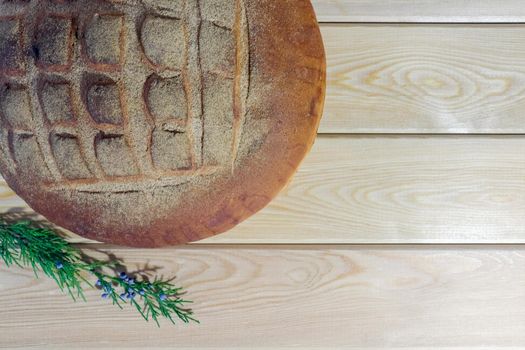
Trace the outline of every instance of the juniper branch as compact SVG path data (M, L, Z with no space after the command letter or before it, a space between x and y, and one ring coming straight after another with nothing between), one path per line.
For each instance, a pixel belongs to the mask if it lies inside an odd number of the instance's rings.
M112 300L113 304L121 308L126 304L133 306L147 322L151 319L159 326L159 318L163 317L175 323L174 316L185 323L198 322L193 316L193 311L185 306L192 302L181 298L182 288L175 287L170 282L157 279L150 283L145 276L129 276L125 272L111 274L105 271L115 269L116 262L98 260L86 257L82 251L69 243L55 232L48 228L37 227L26 221L11 223L0 221L0 257L8 267L13 265L32 268L36 277L42 273L55 281L61 290L67 292L75 302L78 298L85 300L84 285L95 287L101 290L103 298ZM90 275L97 279L94 286L83 276Z

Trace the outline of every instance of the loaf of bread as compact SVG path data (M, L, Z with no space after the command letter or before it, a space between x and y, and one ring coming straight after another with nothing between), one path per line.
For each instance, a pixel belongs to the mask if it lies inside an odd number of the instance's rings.
M264 207L287 183L314 142L322 111L325 91L325 56L319 29L310 0L0 0L0 170L10 187L36 211L52 222L83 236L100 241L138 247L156 247L196 241L228 230Z

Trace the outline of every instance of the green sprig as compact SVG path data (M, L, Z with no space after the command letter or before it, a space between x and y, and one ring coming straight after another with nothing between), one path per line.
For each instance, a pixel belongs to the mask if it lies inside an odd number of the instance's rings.
M103 298L112 300L113 304L121 308L126 304L133 306L146 321L153 320L158 326L160 317L166 318L174 323L177 318L185 323L198 322L193 316L192 310L184 306L192 301L182 299L182 288L174 287L171 282L157 279L151 282L145 276L135 275L117 271L117 261L101 261L84 255L82 251L69 243L50 228L36 226L27 221L22 221L11 223L0 221L0 257L8 267L14 265L22 267L31 267L38 279L40 272L56 281L61 290L67 292L75 301L80 298L85 301L84 284L100 289ZM90 275L97 279L94 285L83 276Z

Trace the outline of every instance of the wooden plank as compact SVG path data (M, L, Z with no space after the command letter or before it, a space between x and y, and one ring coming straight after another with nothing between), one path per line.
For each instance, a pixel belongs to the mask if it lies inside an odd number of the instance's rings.
M97 292L89 292L88 303L73 303L58 291L53 282L44 279L36 281L30 271L0 268L0 348L95 349L126 348L130 349L197 348L231 349L236 348L348 348L371 349L376 348L467 349L480 348L501 349L518 348L525 343L525 247L377 247L318 247L298 247L192 248L157 250L140 250L118 249L111 251L126 261L129 267L159 266L158 274L177 276L176 281L187 288L187 297L193 299L195 311L202 323L197 325L171 327L165 322L160 329L153 324L147 324L132 310L121 311L100 298Z
M358 243L525 243L525 138L516 136L324 136L319 138L311 153L288 188L266 208L231 231L201 242L218 244L267 243L291 244ZM0 200L0 209L7 212L14 203L20 208L24 203L12 195Z
M385 24L379 25L349 24L327 25L321 26L327 52L328 72L328 83L325 113L320 128L320 133L503 133L520 134L525 133L525 64L525 25L414 25Z
M328 62L328 86L325 112L320 131L324 133L500 133L525 134L525 40L525 25L454 25L346 24L342 25L326 25L322 27Z
M524 137L469 136L412 137L392 136L366 136L358 137L339 136L321 138L289 187L267 208L230 232L207 241L215 243L343 243L525 243L525 141Z
M312 0L319 20L323 22L439 22L448 23L452 22L467 23L494 23L525 22L525 8L520 0L456 0L452 1L434 0L391 0L387 1L381 0Z

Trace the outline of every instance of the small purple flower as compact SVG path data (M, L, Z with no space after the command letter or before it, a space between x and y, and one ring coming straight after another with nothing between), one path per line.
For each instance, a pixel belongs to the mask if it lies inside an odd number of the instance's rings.
M128 299L132 299L135 298L136 294L135 292L128 292L127 297Z
M139 293L142 297L143 296L145 295L145 291L144 290L140 290Z
M162 295L161 293L159 297L161 301L164 301L168 299L167 295L163 294Z
M126 273L125 272L121 272L119 275L120 279L125 280L128 278Z
M135 280L133 278L129 278L125 281L130 285L131 285L135 284Z
M101 297L104 299L107 299L109 296L109 294L107 293L102 293Z
M55 265L57 269L62 269L64 266L62 262L56 262Z
M127 297L127 293L123 293L121 294L120 295L121 300L122 299L126 299Z
M102 282L99 280L97 280L95 284L97 287L101 287L102 286Z

